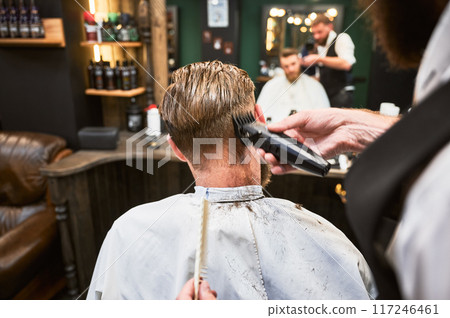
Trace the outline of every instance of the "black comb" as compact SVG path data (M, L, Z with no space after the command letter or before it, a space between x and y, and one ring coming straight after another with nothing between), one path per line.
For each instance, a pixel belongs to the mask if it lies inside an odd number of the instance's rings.
M282 133L274 133L269 131L266 125L256 121L252 113L248 113L243 115L232 115L235 134L241 141L246 146L252 145L260 148L267 152L272 153L280 162L284 164L288 163L295 168L304 170L317 175L324 176L329 172L331 165L319 155L303 144L292 138Z

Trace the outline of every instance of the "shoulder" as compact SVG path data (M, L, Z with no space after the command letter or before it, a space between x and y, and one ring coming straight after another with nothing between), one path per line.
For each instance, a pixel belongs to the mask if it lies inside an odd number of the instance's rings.
M322 84L317 80L306 74L302 74L300 77L298 82L302 82L300 83L305 84L313 86L318 86L322 87Z
M177 194L161 200L140 205L131 209L118 218L114 223L110 231L115 232L128 232L133 233L140 230L145 230L150 227L159 228L164 224L165 225L170 224L170 220L174 218L179 219L185 219L190 217L192 211L196 211L193 207L200 204L200 201L196 200L192 194ZM158 222L158 226L152 227L156 222Z
M326 229L329 233L334 232L339 235L344 235L341 231L336 228L333 224L317 214L309 210L302 206L302 204L297 204L288 200L276 198L264 198L268 202L280 212L281 210L297 221L300 221L300 223L308 228L314 228L318 226L327 228Z
M325 91L322 84L317 80L308 75L304 74L301 77L300 75L299 83L300 81L301 85L305 85L308 86L309 89L314 89L319 90L323 93L325 93Z
M278 75L280 76L276 76L271 79L265 84L263 88L267 86L268 87L276 86L279 85L283 84L286 80L286 77L283 75Z
M337 35L336 41L336 45L344 44L348 44L349 43L353 44L353 42L349 34L345 33L341 33Z
M276 76L264 84L260 93L258 97L257 103L262 104L261 106L263 107L267 106L267 103L271 101L274 97L273 93L274 94L279 93L282 88L285 84L286 79L285 76Z

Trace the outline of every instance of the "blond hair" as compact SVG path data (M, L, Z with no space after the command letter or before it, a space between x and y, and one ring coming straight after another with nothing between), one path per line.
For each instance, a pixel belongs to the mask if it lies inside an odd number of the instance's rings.
M193 138L224 138L224 143L230 138L235 137L232 119L233 114L238 115L253 111L255 102L254 93L255 86L246 72L232 65L218 61L202 62L190 64L175 71L172 76L172 83L167 90L160 107L161 118L166 122L172 139L188 160L192 161ZM242 147L238 141L237 146ZM238 153L243 150L238 148Z

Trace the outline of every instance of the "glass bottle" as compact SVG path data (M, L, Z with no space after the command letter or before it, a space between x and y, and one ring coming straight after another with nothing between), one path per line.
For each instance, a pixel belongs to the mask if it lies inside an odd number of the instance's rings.
M9 29L9 34L11 38L15 38L19 37L18 20L17 14L17 10L15 6L15 2L14 0L10 0L9 15L8 27Z
M116 62L116 66L114 70L115 80L116 85L116 89L122 89L122 69L120 65L120 61L118 59Z
M102 89L104 88L103 73L103 67L100 63L100 62L95 64L95 88L98 89Z
M45 33L42 22L40 17L38 8L35 4L35 0L31 0L30 22L30 28L31 38L43 38L45 37Z
M95 68L94 64L92 60L90 60L87 68L88 74L89 84L89 88L95 88Z
M125 90L130 90L131 88L131 77L130 70L128 66L128 61L124 60L126 61L123 61L122 74L122 89Z
M114 78L114 71L110 66L110 62L105 62L104 72L105 86L107 90L113 90L117 87L115 87Z
M130 41L134 41L135 42L139 41L139 35L138 30L135 23L134 19L131 19L129 25L127 26L127 30L129 35Z
M8 16L8 12L4 4L4 0L0 0L0 38L5 38L9 37L8 22L9 18Z
M136 132L140 131L143 127L143 114L142 110L140 106L136 104L136 99L132 97L131 102L131 103L128 107L126 112L127 116L127 130L131 131L132 132Z
M130 72L130 83L131 89L134 89L138 87L138 77L137 70L136 66L135 66L133 61L131 61L130 64L129 68Z
M24 4L24 0L20 0L19 3L19 33L22 38L29 38L30 36L30 27L29 20L28 9Z
M130 35L128 31L128 26L130 18L130 15L125 13L121 13L120 17L121 23L121 27L119 31L118 37L119 41L123 41L125 42L130 41Z

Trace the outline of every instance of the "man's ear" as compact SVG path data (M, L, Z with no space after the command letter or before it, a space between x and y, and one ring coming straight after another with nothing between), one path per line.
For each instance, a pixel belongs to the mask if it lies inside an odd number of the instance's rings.
M186 158L179 149L171 138L169 134L167 137L168 142L175 154L181 161L186 162L187 162L187 160Z
M257 121L261 122L265 124L266 122L261 106L257 104L255 104L255 108L254 110L256 121Z

